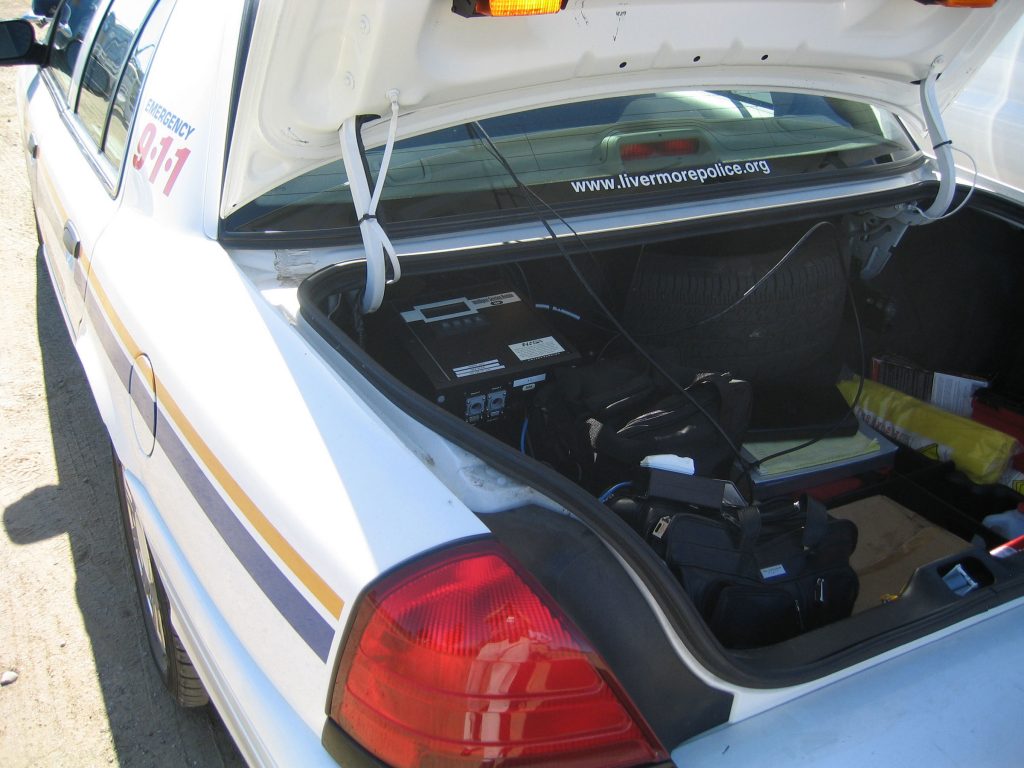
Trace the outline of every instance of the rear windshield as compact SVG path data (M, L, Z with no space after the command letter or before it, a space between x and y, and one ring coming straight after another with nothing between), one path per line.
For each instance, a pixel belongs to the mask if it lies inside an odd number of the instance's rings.
M895 117L881 109L847 100L787 92L733 91L680 91L596 100L531 110L479 122L519 179L547 204L563 210L609 207L625 208L697 195L724 192L786 179L849 171L906 159L917 151ZM397 142L377 215L390 223L453 223L512 209L531 210L531 200L482 139L476 124L465 124ZM249 233L269 232L320 233L354 228L356 220L343 163L338 159L282 184L239 210L225 221L226 232ZM368 152L369 167L376 174L384 151L380 147Z

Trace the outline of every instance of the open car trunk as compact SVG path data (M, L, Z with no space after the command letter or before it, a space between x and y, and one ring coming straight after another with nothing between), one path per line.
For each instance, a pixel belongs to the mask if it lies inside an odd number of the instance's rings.
M365 316L358 309L365 272L361 263L331 267L308 278L300 289L302 318L404 412L513 479L533 487L584 524L636 572L695 656L724 678L750 687L772 687L817 678L1024 594L1024 556L993 556L1013 531L989 518L1024 502L1013 465L1014 439L937 409L907 423L899 410L927 408L923 380L954 383L970 390L962 376L984 379L976 411L1012 419L1024 396L1024 268L1022 223L1005 204L978 193L969 207L950 219L908 231L880 276L864 283L850 248L850 231L863 230L856 215L757 224L714 232L661 232L658 238L611 245L563 238L563 245L465 255L407 260L402 280L389 286L382 309ZM762 536L781 529L819 502L829 510L829 525L849 519L856 532L836 560L856 574L854 585L839 582L845 605L814 620L798 611L795 625L772 629L753 601L736 600L725 624L668 536L677 517L732 518L734 542L741 538L736 510L756 502L763 518ZM523 552L551 549L513 526L497 522L491 528ZM875 381L859 386L860 375L886 380L925 399L879 390ZM660 453L693 459L695 476L672 459L644 460ZM814 445L772 460L769 455L820 438ZM604 594L602 615L614 622L614 599ZM514 505L499 515L482 514L483 521L516 516ZM761 580L769 582L776 566L761 562Z

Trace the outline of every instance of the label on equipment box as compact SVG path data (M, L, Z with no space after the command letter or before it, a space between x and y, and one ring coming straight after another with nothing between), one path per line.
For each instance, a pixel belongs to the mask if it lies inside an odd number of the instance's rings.
M478 375L484 373L503 370L506 367L497 360L493 359L491 360L452 369L453 374L459 378Z
M521 300L515 292L503 292L505 293L496 294L470 300L474 307L485 308L488 306L499 306L510 303L518 302Z
M551 336L546 337L509 345L509 349L513 352L520 361L528 361L559 354L565 351L563 347Z
M540 383L546 380L546 373L539 374L520 379L514 380L512 385L515 389L521 387L525 389L531 389L535 388L536 384Z

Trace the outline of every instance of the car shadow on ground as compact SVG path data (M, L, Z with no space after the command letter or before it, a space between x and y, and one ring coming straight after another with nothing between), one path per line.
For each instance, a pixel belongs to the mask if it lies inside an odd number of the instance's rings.
M59 484L37 488L6 508L2 525L13 544L26 545L66 534L74 563L77 601L89 639L118 763L124 766L238 766L245 765L212 706L191 711L178 708L165 691L150 655L125 549L111 465L109 442L62 318L43 259L37 253L37 320L44 386ZM31 610L47 610L41 606L33 606Z

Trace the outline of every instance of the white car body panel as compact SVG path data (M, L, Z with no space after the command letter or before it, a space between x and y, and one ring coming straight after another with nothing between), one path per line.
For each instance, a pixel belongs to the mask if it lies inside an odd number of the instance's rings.
M396 442L372 411L345 393L336 376L262 300L216 242L204 236L203 200L215 213L217 195L205 186L208 171L220 165L225 124L198 120L187 139L158 127L157 140L169 135L192 152L169 195L162 194L165 177L126 164L119 208L104 191L89 197L117 212L89 257L89 307L79 343L95 390L118 393L101 412L121 461L147 488L158 506L175 509L164 521L174 540L190 542L189 565L231 633L269 677L277 692L313 731L322 728L333 660L348 606L378 573L422 551L487 530L410 453L394 450ZM184 116L224 117L227 108L213 109L214 98L229 86L182 89L181 83L199 75L204 59L195 56L197 71L182 70L172 52L196 47L220 52L226 30L236 30L240 4L212 9L180 2L169 22L144 90L130 148L154 117L143 110L152 99ZM153 405L152 387L127 391L132 361L145 354L155 375L158 408L155 450L144 412ZM77 184L95 176L84 170L60 175L58 184ZM222 71L210 83L230 83L234 58L225 54ZM359 519L354 510L388 509L387 517ZM254 475L247 468L263 465L274 469ZM260 400L247 382L261 382ZM434 509L430 525L421 524Z
M1019 746L1006 728L1020 702L1020 679L1014 672L1024 666L1024 648L1020 641L1024 627L1024 601L1019 600L973 622L941 634L938 639L895 656L777 708L702 735L675 749L672 755L678 765L753 768L760 766L863 766L877 763L925 768L956 768L967 765L1007 766L1019 763ZM965 738L965 721L971 722L969 738Z
M977 166L980 185L1024 204L1024 159L1020 154L1021 126L1024 121L1024 20L1018 22L944 115L948 129L956 139L956 146L969 152ZM974 166L967 157L958 154L957 160L963 178L969 183L973 177Z
M97 400L167 585L176 626L214 701L247 758L254 764L333 765L319 742L342 636L358 597L380 574L425 552L489 532L476 515L530 503L558 509L537 491L518 485L406 415L346 365L320 336L296 317L295 282L316 268L358 256L352 247L312 253L229 252L216 241L220 216L284 179L338 155L336 126L349 115L385 111L387 87L401 92L401 131L407 135L458 120L595 94L637 92L666 85L800 84L809 91L864 96L912 116L918 108L912 78L923 77L935 55L948 56L942 82L952 94L994 44L998 27L1024 13L1024 3L1004 0L991 10L971 12L881 2L728 2L744 21L740 28L710 23L725 3L586 3L571 0L566 13L546 19L514 20L493 35L481 21L450 18L449 3L355 2L332 12L325 3L261 2L233 134L229 107L244 4L177 1L146 82L116 198L110 197L64 126L40 80L26 115L46 157L58 162L48 181L62 200L86 198L73 210L87 257L69 267L53 254L57 218L41 225L57 287L81 284L80 297L63 305ZM716 679L677 638L677 653L708 685L734 693L733 724L674 749L679 764L744 759L774 764L821 757L820 719L854 708L849 724L879 728L898 713L921 721L943 710L942 687L997 674L988 658L964 659L932 676L941 655L970 640L1006 660L1024 660L1006 637L1021 633L1024 611L1020 604L940 639L926 638L834 676L782 691L747 691ZM189 154L174 182L143 156L138 169L130 161L147 126ZM518 226L450 237L447 250L545 237L540 226ZM914 679L928 706L902 714L885 679L895 671ZM679 212L652 210L617 217L616 228L649 226L658 217L679 222ZM749 201L751 207L790 204L830 192L816 187ZM933 178L922 168L901 178L865 181L862 192L879 191ZM691 209L693 219L735 212L736 200ZM1005 706L1020 674L1007 676L993 692ZM845 688L841 704L814 693L827 686ZM510 28L516 55L493 56ZM410 252L426 253L432 240L407 242ZM852 194L850 185L835 185L835 197ZM317 87L298 90L313 71ZM368 129L370 141L382 138L381 127ZM600 231L597 217L580 231ZM891 739L870 743L899 749ZM552 37L575 42L553 47Z
M264 305L215 242L159 231L161 246L140 255L132 244L158 233L126 209L109 230L91 278L113 307L133 305L144 312L119 316L138 350L149 354L157 379L158 423L174 426L177 439L229 497L229 507L248 533L249 568L266 568L265 555L278 566L277 589L297 589L277 607L289 610L301 596L315 613L304 620L326 622L316 634L317 659L260 593L237 559L245 553L221 540L242 533L214 530L207 518L212 497L183 514L202 477L183 489L176 478L191 466L182 452L173 471L165 462L175 436L160 430L154 457L125 460L150 487L157 502L175 500L179 513L167 522L177 539L195 542L193 566L239 638L260 638L259 649L249 649L264 668L285 676L273 682L313 708L304 714L322 722L331 651L342 610L379 572L423 550L485 530L411 454L394 450L395 439L357 399L346 406L344 391L319 358L304 350L281 316ZM178 261L174 270L163 270L160 290L153 291L154 267L172 257ZM377 526L354 510L388 509ZM114 439L120 454L134 455L130 438ZM129 420L123 414L110 431L124 436ZM259 393L273 402L250 399L256 390L245 383L260 379ZM443 512L427 526L420 524L431 509ZM153 296L145 305L130 300L133 293ZM265 466L260 475L247 474L245 467ZM193 276L201 270L206 279L198 286ZM192 312L179 299L189 296ZM288 668L275 662L288 657Z
M247 651L223 618L188 562L142 483L128 473L125 480L144 518L144 524L154 543L154 557L168 580L169 600L176 615L177 629L190 650L192 659L203 678L213 701L247 762L255 766L280 764L276 756L286 754L300 765L336 765L321 748L319 733L303 722Z
M116 210L116 205L77 140L81 127L74 117L67 116L66 123L55 101L56 86L39 72L27 82L22 78L23 87L30 95L25 106L33 140L37 146L37 156L29 161L31 182L35 192L39 229L46 259L56 286L58 298L73 336L77 336L84 309L88 264L101 234ZM77 232L80 243L77 259L64 245L64 228L70 224ZM61 192L61 178L70 173L83 187L80 195L69 196ZM93 152L92 163L106 165L105 158Z

